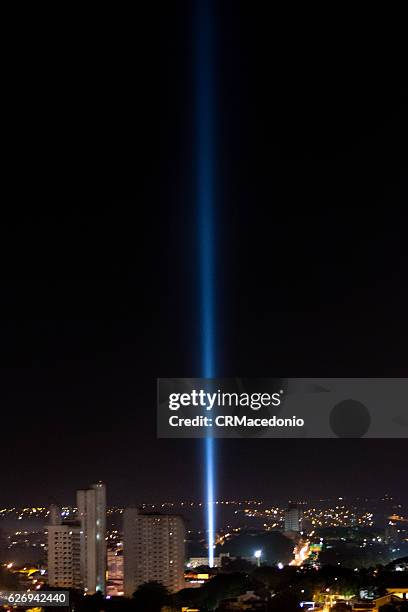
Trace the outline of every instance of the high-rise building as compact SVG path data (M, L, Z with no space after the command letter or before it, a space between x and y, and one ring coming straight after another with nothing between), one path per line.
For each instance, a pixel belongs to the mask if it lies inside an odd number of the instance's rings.
M123 550L117 547L108 548L107 553L107 579L106 594L112 596L119 596L123 595Z
M124 591L126 596L131 596L142 583L153 581L161 583L172 593L184 588L185 538L185 528L183 519L178 515L142 514L135 508L127 508L124 513Z
M105 594L106 572L106 488L104 484L100 482L92 485L89 489L77 491L77 505L78 519L81 525L81 537L80 541L81 563L81 574L83 577L84 588L87 593L92 594L98 591Z
M73 521L62 521L60 509L54 503L50 508L50 513L49 524L47 528L48 534L48 584L53 587L81 589L83 585L81 573L80 552L80 546L81 528L79 522Z
M302 527L303 511L301 507L297 504L289 503L289 507L285 510L284 519L284 528L285 532L289 532L298 533L302 531Z

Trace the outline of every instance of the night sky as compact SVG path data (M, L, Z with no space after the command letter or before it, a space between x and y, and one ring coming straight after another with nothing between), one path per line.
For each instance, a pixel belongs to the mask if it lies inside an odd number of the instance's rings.
M102 90L103 68L96 63L95 85L77 78L65 100L45 109L38 95L33 97L33 112L22 127L16 179L24 206L16 195L1 223L0 387L2 466L0 473L0 505L74 501L74 490L99 479L106 481L111 504L202 498L202 442L155 439L155 397L157 376L197 376L200 372L196 227L193 3L178 3L144 22L144 33L123 36L114 48L115 68ZM277 16L272 20L239 3L224 1L217 5L215 48L217 60L216 215L217 368L219 376L408 376L407 201L407 90L393 60L399 51L375 30L346 15L328 18L324 30ZM407 440L296 440L222 440L218 442L218 497L274 499L393 494L406 499ZM44 75L36 79L37 94L41 93Z

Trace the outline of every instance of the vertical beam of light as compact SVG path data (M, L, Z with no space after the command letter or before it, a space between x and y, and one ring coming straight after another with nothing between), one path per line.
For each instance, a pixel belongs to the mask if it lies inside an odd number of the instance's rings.
M197 168L197 197L199 237L198 235L200 279L201 376L207 378L215 377L215 272L214 181L214 113L213 22L210 5L213 0L197 0L196 9L196 64L197 86L196 92ZM215 522L215 441L211 436L207 436L204 440L205 470L205 484L207 519L208 566L214 567Z

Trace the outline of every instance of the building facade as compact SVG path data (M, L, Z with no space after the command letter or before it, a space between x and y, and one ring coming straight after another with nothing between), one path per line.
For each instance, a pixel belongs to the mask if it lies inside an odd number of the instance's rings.
M123 550L116 548L107 549L107 579L106 594L112 596L123 596L124 592L123 587Z
M81 573L80 545L81 531L80 523L73 521L68 521L62 522L60 510L55 504L50 509L50 523L47 528L48 534L48 584L53 587L80 589L84 588Z
M289 532L298 533L302 531L303 511L301 507L296 504L290 504L286 511L285 509L284 522L284 531Z
M83 577L84 590L90 594L98 592L105 593L106 589L106 488L104 484L100 482L92 485L89 489L77 491L77 509L78 519L81 525L80 538L81 573Z
M185 528L183 519L179 516L141 513L135 508L127 508L124 513L124 589L125 595L130 597L143 582L156 581L162 584L172 593L184 588L185 538Z

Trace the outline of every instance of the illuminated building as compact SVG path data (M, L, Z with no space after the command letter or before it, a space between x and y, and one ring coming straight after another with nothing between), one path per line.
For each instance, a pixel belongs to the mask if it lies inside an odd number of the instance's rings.
M123 595L123 584L124 580L123 569L123 551L116 548L107 550L107 579L106 594L112 596L119 596Z
M290 504L284 515L284 528L285 532L289 532L298 533L302 531L302 526L303 512L300 506L296 504Z
M370 600L363 600L359 602L354 602L353 607L353 611L370 612L380 612L383 608L383 606L395 604L397 605L401 603L401 600L405 600L407 596L408 589L393 589L387 588L387 594L377 598Z
M92 485L89 489L77 491L77 497L78 519L81 525L81 573L85 591L90 594L99 591L105 594L106 567L106 488L104 484L99 482L99 483Z
M47 528L48 534L48 584L53 587L81 589L83 584L81 574L80 551L80 546L81 528L79 523L74 521L68 521L62 522L60 512L57 506L53 505L50 509L50 523Z
M151 581L156 581L162 584L172 593L184 588L185 538L185 532L184 521L180 516L155 514L142 514L135 508L127 508L124 513L124 591L126 596L131 596L141 584Z
M187 565L188 568L192 568L194 569L199 567L208 566L208 557L191 557ZM221 567L224 558L228 560L230 557L230 553L222 553L213 559L213 567L216 568Z
M408 586L406 587L387 587L386 589L388 594L390 594L394 597L399 598L395 601L401 600L408 601Z

